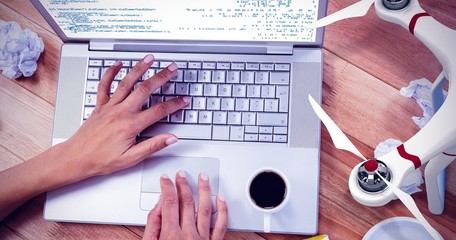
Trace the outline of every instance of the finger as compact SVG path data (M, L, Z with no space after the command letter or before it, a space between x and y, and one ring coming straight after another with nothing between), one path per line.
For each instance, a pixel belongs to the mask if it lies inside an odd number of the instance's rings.
M218 193L220 194L217 197L216 204L217 210L217 214L214 226L212 231L211 238L213 240L219 240L223 239L225 234L227 230L228 218L228 208L222 194Z
M176 175L176 186L178 194L180 210L180 218L181 216L180 222L182 229L187 236L195 236L196 231L195 222L195 204L193 196L189 184L187 180L186 173L183 171L179 171Z
M206 172L202 172L199 177L198 184L198 207L197 222L197 226L198 232L201 237L206 239L209 238L210 230L210 225L212 212L212 208L210 196L211 195L209 179Z
M109 101L110 97L111 85L114 79L114 78L118 73L122 66L122 62L118 60L112 66L107 69L105 73L101 78L101 79L98 84L97 95L97 99L96 106L98 106L103 105Z
M112 104L117 104L123 101L131 92L131 90L135 84L149 68L152 64L154 60L154 59L153 55L148 54L150 55L147 55L133 67L127 75L119 82L118 86L111 99Z
M161 86L174 76L177 69L176 63L173 63L168 66L157 73L150 78L140 83L138 86L125 101L125 104L129 106L135 106L138 111L141 107L148 97L149 98L152 93Z
M191 101L191 97L185 96L171 99L167 101L159 103L150 107L150 108L139 113L139 117L135 121L135 126L138 127L137 131L141 131L172 113L182 108L187 105Z
M169 232L174 231L179 228L179 207L177 194L173 183L165 173L160 180L161 191L162 209L162 231Z
M138 143L126 151L123 156L124 159L123 162L129 162L131 167L135 165L147 157L177 142L178 140L175 135L169 134L162 134Z
M162 210L161 205L161 201L159 200L155 206L149 213L147 218L147 222L143 237L143 239L159 239L161 230L161 223L162 219L161 212Z

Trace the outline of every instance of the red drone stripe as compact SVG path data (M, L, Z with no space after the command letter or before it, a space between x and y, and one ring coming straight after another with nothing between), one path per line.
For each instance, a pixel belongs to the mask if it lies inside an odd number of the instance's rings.
M423 13L419 13L413 16L409 24L409 30L413 35L414 33L414 29L418 19L421 17L426 16L431 16L428 13L424 12Z
M419 157L418 156L407 153L403 144L401 144L397 149L400 156L405 159L412 161L416 169L420 167L421 165L421 161Z
M448 156L455 157L456 157L456 154L452 154L443 152L443 154Z

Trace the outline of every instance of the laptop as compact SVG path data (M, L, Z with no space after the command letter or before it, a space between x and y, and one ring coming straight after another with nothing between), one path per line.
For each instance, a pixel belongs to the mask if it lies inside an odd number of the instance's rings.
M148 53L154 54L156 61L143 78L145 79L175 61L180 69L175 77L159 90L145 103L146 107L179 95L191 95L192 105L171 115L145 130L137 137L148 138L162 132L175 133L179 142L153 155L134 167L106 176L95 177L48 192L44 210L44 218L49 221L135 225L145 225L148 213L154 206L160 193L159 178L165 172L173 179L177 171L185 170L195 196L198 173L205 171L210 178L213 200L218 193L222 193L229 207L228 230L270 232L293 234L315 234L318 229L320 122L306 99L309 94L321 102L322 82L322 59L323 29L306 29L302 26L326 15L327 0L252 1L242 0L211 1L207 0L181 1L115 1L109 0L75 1L31 0L34 5L64 42L61 51L52 140L53 146L70 138L89 116L94 107L97 83L105 70L117 60L123 60L123 66L112 85L113 90L128 70ZM264 213L253 207L246 190L253 172L264 168L277 169L287 178L288 201L280 210L271 215L269 229L265 229Z

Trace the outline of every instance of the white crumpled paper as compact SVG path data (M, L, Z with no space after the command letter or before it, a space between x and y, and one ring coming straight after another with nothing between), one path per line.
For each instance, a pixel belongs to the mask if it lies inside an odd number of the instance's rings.
M417 103L423 111L423 116L413 116L412 119L420 128L423 128L432 117L433 113L432 99L431 94L432 84L428 79L422 78L410 82L408 87L401 88L400 93L404 96L413 98ZM411 174L405 177L400 188L405 192L409 194L422 191L419 187L424 181L420 169L415 169ZM383 142L379 143L374 151L374 157L378 158L383 155L398 147L402 142L398 140L392 139L388 139Z
M37 34L28 29L21 30L21 28L17 22L5 22L0 20L0 70L2 70L2 74L11 79L15 79L21 76L29 77L36 71L37 65L37 61L44 48L44 44L41 38L37 36Z
M423 116L416 116L412 117L413 121L421 128L423 128L433 115L432 97L431 96L432 83L428 80L424 78L411 81L408 87L401 88L400 93L404 96L413 98L417 103L423 111ZM446 92L444 92L444 96L446 96Z

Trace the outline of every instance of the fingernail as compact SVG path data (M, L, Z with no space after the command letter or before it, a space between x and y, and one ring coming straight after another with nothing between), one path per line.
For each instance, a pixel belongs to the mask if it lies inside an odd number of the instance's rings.
M200 178L205 181L208 181L208 176L206 172L201 172L200 174Z
M174 63L172 63L167 67L169 71L173 72L174 71L178 68L177 64L173 62Z
M181 170L179 170L178 173L179 176L183 178L186 178L186 174L185 171Z
M178 138L174 137L170 137L171 138L167 138L165 141L166 145L168 145L168 146L173 144L177 142L178 142Z
M169 179L169 176L166 174L162 174L161 177L163 179Z
M223 195L220 191L218 194L219 201L220 200L224 202L225 200Z
M154 60L154 56L152 55L147 55L144 59L143 61L148 64L152 62Z
M182 97L182 99L185 103L189 103L191 101L191 97L187 96L183 96L185 97Z
M122 61L118 60L113 64L113 66L117 66L115 67L122 65Z

